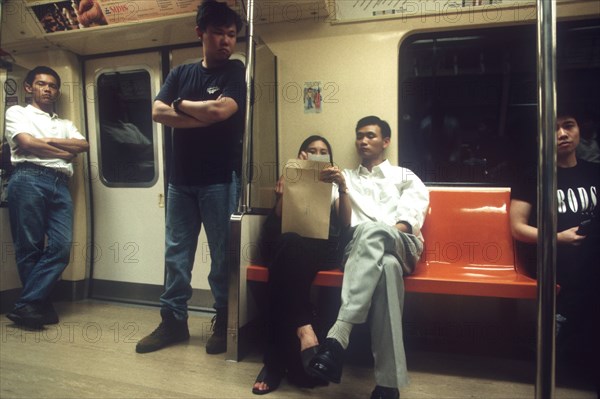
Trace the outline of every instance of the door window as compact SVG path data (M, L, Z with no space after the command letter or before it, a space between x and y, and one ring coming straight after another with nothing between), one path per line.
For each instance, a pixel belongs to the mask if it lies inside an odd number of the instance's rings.
M157 152L155 136L151 114L152 108L151 84L149 71L144 70L134 70L125 72L106 72L99 75L96 80L97 96L97 107L99 139L98 147L100 176L104 184L108 186L151 186L157 181Z

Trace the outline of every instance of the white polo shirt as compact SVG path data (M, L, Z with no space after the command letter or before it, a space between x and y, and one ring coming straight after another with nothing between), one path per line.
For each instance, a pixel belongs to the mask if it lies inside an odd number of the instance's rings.
M371 172L360 164L357 169L347 169L343 170L350 197L352 208L352 216L351 225L355 226L367 221L378 221L392 226L403 220L410 224L414 233L419 239L424 240L420 231L423 225L429 204L429 191L423 183L411 170L396 166L392 166L387 160L372 168Z
M76 139L86 140L71 121L59 118L57 114L49 114L31 105L24 107L16 105L8 109L5 116L6 124L5 134L8 142L11 148L11 162L15 166L23 162L28 162L42 166L48 167L64 173L69 176L73 176L73 168L71 163L59 158L40 158L34 155L30 154L25 155L17 154L17 145L14 138L21 133L26 133L38 139L47 138Z

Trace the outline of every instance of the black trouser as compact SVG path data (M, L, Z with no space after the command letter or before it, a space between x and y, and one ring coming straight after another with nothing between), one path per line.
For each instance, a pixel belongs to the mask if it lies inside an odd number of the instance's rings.
M310 301L310 289L315 276L319 271L338 267L337 242L333 240L322 240L305 238L293 233L286 233L279 236L272 247L271 258L268 263L269 273L268 293L269 298L267 346L265 352L264 362L266 366L276 368L285 368L289 370L300 365L299 348L299 341L296 335L297 327L313 323L314 316L313 307Z
M559 248L557 252L557 281L561 288L557 298L557 313L566 317L567 321L559 336L558 345L562 346L561 351L568 359L576 361L583 369L596 382L600 395L600 369L598 361L600 357L600 308L600 268L597 263L600 258L600 240L598 234L588 236L580 246Z
M600 268L597 261L600 257L600 241L597 235L587 237L580 246L558 246L557 251L557 282L561 288L557 298L557 312L569 320L578 321L587 317L596 310L598 298L598 285L600 281Z

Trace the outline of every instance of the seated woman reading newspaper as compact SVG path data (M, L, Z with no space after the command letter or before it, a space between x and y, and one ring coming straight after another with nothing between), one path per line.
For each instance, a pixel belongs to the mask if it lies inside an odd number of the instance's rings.
M252 392L259 395L265 394L277 389L282 379L287 375L288 381L292 384L304 387L313 387L325 382L309 376L304 372L305 364L315 354L319 343L312 326L313 311L310 301L310 287L315 276L319 271L338 267L341 255L340 242L341 231L350 225L351 209L344 178L340 169L333 165L333 160L330 143L324 138L316 135L307 138L302 144L298 153L298 160L326 160L331 166L324 167L319 174L319 182L332 183L331 207L328 239L307 238L293 232L281 233L284 185L287 181L283 175L276 184L276 203L263 228L263 243L269 271L268 293L269 299L267 343L264 356L264 365L257 377ZM332 200L336 197L334 189L340 191L339 200Z

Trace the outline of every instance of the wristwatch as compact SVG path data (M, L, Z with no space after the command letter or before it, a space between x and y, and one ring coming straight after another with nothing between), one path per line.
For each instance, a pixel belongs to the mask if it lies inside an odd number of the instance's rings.
M349 188L347 187L345 188L339 188L338 191L339 194L349 194Z
M179 106L183 100L180 96L179 98L175 99L172 103L172 107L175 111L177 113L181 113L180 109L179 111Z

